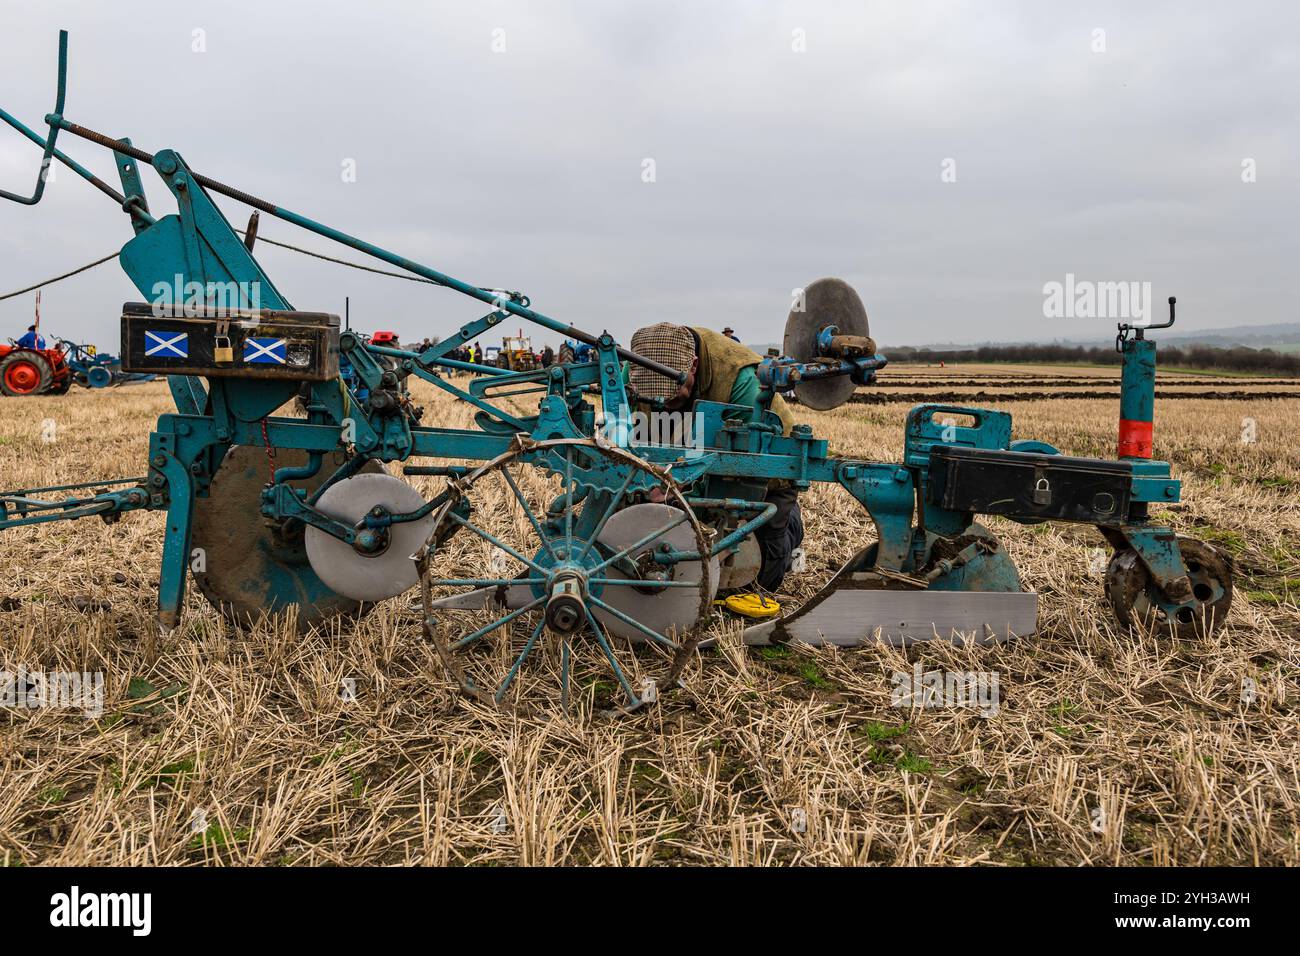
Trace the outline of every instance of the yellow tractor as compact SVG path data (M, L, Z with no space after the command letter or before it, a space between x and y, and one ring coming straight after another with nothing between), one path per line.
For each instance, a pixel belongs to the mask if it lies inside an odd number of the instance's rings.
M496 365L500 368L515 371L531 371L539 366L537 358L531 347L531 338L521 334L514 337L503 337L503 346L497 358Z

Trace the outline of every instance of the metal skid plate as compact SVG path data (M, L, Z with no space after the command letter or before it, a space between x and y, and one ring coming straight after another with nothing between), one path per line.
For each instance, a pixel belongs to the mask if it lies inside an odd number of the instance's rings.
M802 302L797 302L787 318L783 343L783 354L801 363L813 362L818 358L817 335L825 326L835 326L841 335L869 337L869 325L867 313L857 292L843 279L822 277L805 288ZM828 410L842 405L855 392L856 386L847 375L801 382L794 388L800 403L817 410Z
M746 629L744 637L748 645L798 641L812 645L856 646L878 640L896 647L934 640L984 645L1032 635L1036 631L1038 594L1024 591L1017 571L989 531L974 523L963 536L951 540L929 536L927 552L932 560L947 555L954 565L929 581L913 574L875 568L878 548L874 543L854 555L818 593L793 613ZM990 543L990 549L958 565L957 549L981 539Z
M791 616L761 623L744 630L745 644L758 645L796 641L812 645L858 646L878 640L894 646L906 646L916 642L942 640L957 644L988 645L1035 633L1039 595L1032 592L964 592L959 591L840 589L826 595L813 606L805 606Z

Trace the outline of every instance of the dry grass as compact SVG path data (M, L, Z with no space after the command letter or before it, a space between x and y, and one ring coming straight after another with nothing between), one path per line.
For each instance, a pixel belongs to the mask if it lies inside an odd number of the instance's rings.
M1168 513L1178 529L1214 540L1235 554L1238 592L1227 626L1213 639L1177 644L1116 631L1089 560L1101 541L1091 527L993 525L1042 599L1041 632L1034 640L992 649L746 650L734 621L718 621L719 647L690 664L686 690L663 695L659 705L631 717L604 716L591 689L569 716L544 706L515 717L483 711L451 691L406 599L389 602L360 623L298 636L287 626L234 633L195 595L181 629L162 636L152 621L162 516L138 514L110 527L94 519L6 533L0 548L0 669L103 670L108 683L106 715L95 721L65 710L0 713L0 860L11 864L455 864L466 863L719 864L1293 864L1300 862L1297 697L1300 668L1300 466L1294 401L1179 401L1160 405L1156 446L1185 480L1185 503ZM0 402L0 486L11 487L141 473L149 423L169 406L163 386ZM845 493L818 487L803 498L811 562L786 587L805 598L871 533L867 518ZM1112 455L1116 402L1064 400L1013 404L1017 436L1046 439L1075 454ZM919 662L927 669L998 672L1002 707L990 718L969 709L900 710L890 706L891 674ZM840 454L897 461L906 405L801 412ZM464 424L465 411L429 394L430 417L440 424ZM132 678L174 693L158 701L127 696ZM1245 416L1256 421L1257 444L1239 441ZM42 418L56 421L56 443L41 443ZM108 601L108 610L78 610L79 596ZM358 700L340 699L342 679L355 678ZM1252 703L1240 691L1247 678L1258 688Z

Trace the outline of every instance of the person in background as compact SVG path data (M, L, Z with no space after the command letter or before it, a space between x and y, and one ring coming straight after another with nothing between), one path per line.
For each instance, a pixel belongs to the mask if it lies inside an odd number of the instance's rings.
M552 347L549 344L545 346L541 356L541 364L543 368L547 368L553 364L555 360L555 353Z
M722 334L733 341L740 342L740 339L734 334L734 330L730 327L724 327Z
M761 408L761 388L756 372L761 356L734 340L713 330L662 323L637 330L632 336L630 350L688 375L682 384L632 363L627 374L630 387L642 401L662 399L668 411L689 411L698 400ZM804 530L797 491L787 483L770 482L765 500L778 506L774 517L754 533L763 556L757 583L767 591L776 592L791 566L793 551L803 543ZM783 434L789 436L795 421L788 405L779 395L773 395L769 409L780 419Z
M27 333L22 336L18 339L16 344L20 347L36 350L43 350L47 348L45 338L38 333L35 324L28 327Z

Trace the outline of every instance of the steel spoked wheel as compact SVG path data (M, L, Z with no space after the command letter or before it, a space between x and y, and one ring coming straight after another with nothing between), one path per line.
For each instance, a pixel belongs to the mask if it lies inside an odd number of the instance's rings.
M699 560L709 553L711 538L670 474L623 450L580 438L537 442L521 439L514 449L449 484L449 494L424 549L418 555L425 632L451 678L466 694L490 706L511 710L558 697L564 709L577 697L598 707L633 709L656 700L659 691L675 685L697 646L717 585L716 560ZM662 490L663 502L642 502L655 489Z
M1139 625L1180 638L1210 635L1226 618L1231 604L1233 587L1231 562L1222 552L1210 545L1196 539L1179 535L1177 541L1192 587L1190 601L1180 605L1172 605L1156 585L1135 551L1126 550L1116 553L1109 565L1106 578L1107 596L1118 621L1124 628Z

